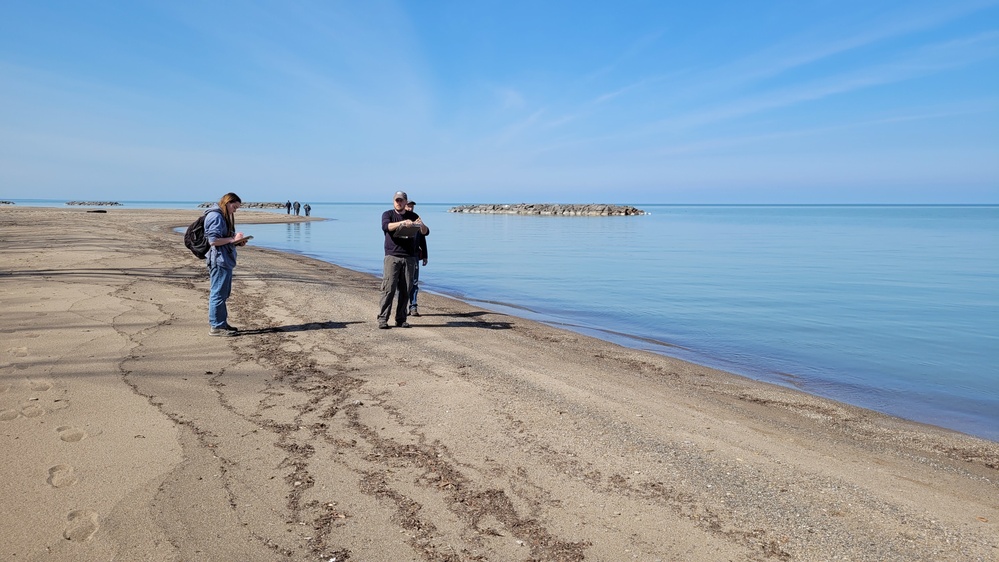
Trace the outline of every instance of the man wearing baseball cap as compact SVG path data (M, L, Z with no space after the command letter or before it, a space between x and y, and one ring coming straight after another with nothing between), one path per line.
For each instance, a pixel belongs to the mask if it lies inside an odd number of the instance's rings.
M405 209L409 198L404 191L396 191L393 197L393 208L382 214L382 229L384 233L384 244L383 277L378 318L378 328L388 330L393 301L398 293L397 304L395 308L395 326L407 328L411 326L406 320L409 301L409 292L419 257L418 234L428 236L430 231L417 213Z

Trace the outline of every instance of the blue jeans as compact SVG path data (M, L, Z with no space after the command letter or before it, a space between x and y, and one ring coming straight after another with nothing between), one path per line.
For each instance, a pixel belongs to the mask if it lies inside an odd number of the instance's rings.
M230 297L233 274L233 270L215 266L209 266L210 282L210 292L208 304L209 327L216 328L227 324L227 313L226 300Z
M419 290L419 278L420 264L418 260L414 266L414 270L409 300L409 310L411 311L415 308L417 308L417 297Z

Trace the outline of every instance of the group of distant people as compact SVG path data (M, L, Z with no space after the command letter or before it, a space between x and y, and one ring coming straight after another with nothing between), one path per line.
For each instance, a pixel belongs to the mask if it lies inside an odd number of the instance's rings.
M310 216L311 206L307 203L300 205L299 201L292 202L289 200L287 200L285 206L287 214L291 214L292 209L294 209L294 214L299 217L300 210L304 210L305 216Z
M410 200L404 191L396 191L393 197L393 208L382 213L381 222L384 239L383 275L377 320L379 329L388 329L393 306L395 301L395 327L409 328L408 316L420 317L417 301L420 263L426 267L428 260L428 248L426 239L431 230L414 210L416 203ZM211 247L205 259L209 272L210 286L208 308L210 336L236 336L240 331L229 324L226 302L231 293L233 271L236 265L237 247L245 246L249 238L236 230L235 213L242 205L241 197L231 192L226 194L213 206L205 211L204 233ZM294 207L296 217L302 207L298 202L289 202L285 204L287 213ZM311 208L307 202L304 206L305 215L309 216Z

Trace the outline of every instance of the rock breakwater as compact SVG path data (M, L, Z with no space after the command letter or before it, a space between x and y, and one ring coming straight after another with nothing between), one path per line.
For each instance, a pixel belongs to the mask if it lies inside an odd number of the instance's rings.
M644 211L632 206L600 204L524 204L491 204L463 205L450 208L448 212L459 213L488 214L543 215L558 216L621 216L644 215Z
M121 202L107 201L68 201L64 204L68 205L81 206L100 206L104 207L109 206L122 206Z

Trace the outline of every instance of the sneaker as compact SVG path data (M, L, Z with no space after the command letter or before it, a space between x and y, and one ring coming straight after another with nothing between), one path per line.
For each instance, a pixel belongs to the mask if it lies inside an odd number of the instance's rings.
M397 327L406 328L410 328L411 326L408 322L404 321L402 322L397 322L396 325Z
M379 322L378 327L380 329L389 329L390 327L388 323L384 322Z
M420 317L420 315L418 311L418 308L414 306L409 312L409 315L412 316L416 317Z
M233 329L223 326L219 327L215 327L210 329L209 335L214 336L230 337L237 335L237 331Z
M232 326L227 323L226 323L224 324L223 324L222 328L236 332L240 331L239 330L238 328Z

